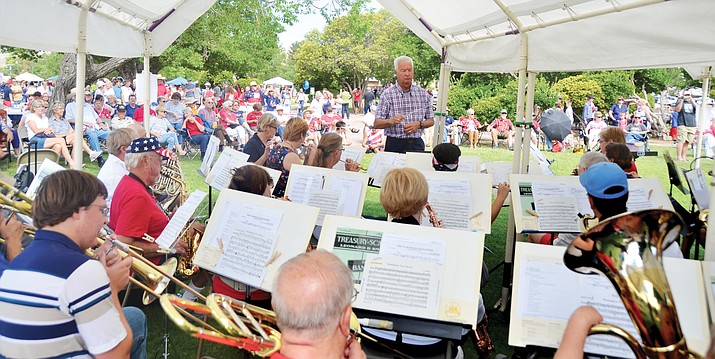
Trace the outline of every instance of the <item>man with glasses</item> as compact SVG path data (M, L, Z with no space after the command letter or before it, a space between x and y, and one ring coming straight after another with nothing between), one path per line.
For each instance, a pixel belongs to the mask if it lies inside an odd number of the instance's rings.
M350 320L352 312L351 302L354 298L353 275L349 268L335 255L323 250L316 250L293 258L282 265L276 278L273 292L272 305L276 314L277 322L282 335L280 351L271 357L275 359L296 358L341 358L360 359L367 358L360 344L350 336Z
M684 90L682 96L680 96L678 102L675 107L674 111L678 113L678 141L676 146L679 161L686 161L687 157L688 149L693 142L694 144L694 138L697 127L697 105L691 94L691 90Z
M33 222L39 228L32 243L12 261L0 280L0 357L17 358L62 357L117 357L146 358L146 318L141 310L132 307L122 308L117 294L127 286L132 261L131 257L121 258L108 241L96 250L97 260L85 255L86 250L97 245L97 235L106 222L106 187L94 176L83 171L67 170L51 174L43 180L33 204Z

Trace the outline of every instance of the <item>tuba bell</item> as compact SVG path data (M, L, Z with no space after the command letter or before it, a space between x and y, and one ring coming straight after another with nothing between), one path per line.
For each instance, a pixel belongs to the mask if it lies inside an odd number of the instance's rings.
M591 328L590 334L608 334L620 337L628 344L637 358L701 358L698 354L689 350L681 328L673 298L662 263L662 251L678 239L684 226L683 220L675 212L664 210L646 210L619 215L602 222L580 235L567 249L564 255L564 264L571 270L581 274L604 274L615 288L625 307L641 340L642 345L626 331L610 324L598 324Z

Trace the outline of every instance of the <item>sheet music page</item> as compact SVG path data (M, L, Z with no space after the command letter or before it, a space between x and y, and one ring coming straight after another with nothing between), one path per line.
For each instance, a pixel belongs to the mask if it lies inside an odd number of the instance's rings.
M630 188L628 197L627 206L628 211L633 211L649 209L655 209L659 207L655 206L651 200L652 194L653 189L643 188Z
M447 249L445 240L431 239L400 235L396 233L383 233L380 248L379 256L387 256L396 257L423 262L432 263L440 265L444 264Z
M382 171L385 167L389 167L393 165L397 156L397 153L377 152L373 157L368 167L367 172L373 178L378 176Z
M342 211L338 214L348 216L360 216L360 203L362 199L363 187L364 181L356 178L336 177L330 177L329 184L325 187L330 191L339 193L343 201Z
M495 186L501 183L509 183L510 181L509 177L512 172L512 165L508 163L504 162L493 162L491 165L492 182Z
M557 183L534 182L531 187L534 200L535 212L538 216L537 218L539 231L554 232L580 232L579 219L576 214L578 211L578 205L576 199L572 195L572 191L571 186L565 184Z
M245 283L254 287L261 287L265 272L268 260L272 257L278 237L277 233L271 233L257 228L232 226L222 233L223 251L220 259L215 268L217 272L222 274L232 279Z
M290 174L289 179L290 187L286 194L292 202L309 205L310 195L312 191L322 189L324 182L324 176L318 173L308 173L295 171Z
M207 177L210 172L211 168L211 164L212 164L219 147L220 141L217 136L211 136L207 146L207 149L198 172L204 177Z
M362 147L349 146L351 147L345 147L341 154L341 161L335 164L332 168L338 170L345 170L345 165L344 160L350 159L358 163L360 163L365 153L365 149Z
M394 257L386 257L369 255L365 265L362 285L355 304L356 307L369 307L373 310L381 312L399 314L415 317L432 318L437 317L441 272L438 266L433 263Z
M353 273L353 282L359 286L362 282L363 271L368 254L379 254L383 232L338 227L334 239L332 252L342 260L350 269Z
M219 157L216 163L209 174L206 178L207 183L216 190L220 191L228 186L228 184L232 175L231 172L234 168L239 167L247 162L249 155L230 148L225 148Z
M475 156L460 156L459 161L459 165L457 169L457 172L479 173L478 164L479 166L479 157Z
M527 256L525 261L522 261L520 272L520 286L517 292L518 300L517 312L525 319L521 322L525 325L522 333L532 344L542 341L559 343L570 315L581 305L592 305L604 316L604 322L616 324L635 335L635 330L622 302L607 279L598 275L582 275L571 271L565 267L561 257L554 258L535 256ZM585 350L591 353L614 355L626 358L632 358L633 354L625 343L618 338L605 336L592 336L587 339ZM547 329L553 326L553 330Z
M427 178L429 189L429 194L444 194L459 195L467 197L471 197L471 185L469 180L438 179L432 178Z
M571 192L573 197L577 200L579 214L580 213L584 215L589 215L593 216L594 214L592 209L588 200L588 196L586 190L582 186L578 185L573 185L575 186L571 186Z
M223 217L228 221L236 221L238 225L256 228L271 233L277 234L282 219L283 213L282 211L258 206L247 203L243 203L238 207L239 211L238 215L228 216Z
M316 224L322 226L326 214L337 215L342 213L342 193L328 190L314 189L310 191L307 205L314 207L320 208L320 210Z
M689 185L698 206L700 210L707 209L709 208L710 200L710 188L702 168L698 168L684 173Z
M428 200L433 208L438 219L442 221L443 228L462 230L471 230L469 217L473 214L471 197L465 195L445 194L434 193L433 195L431 191ZM423 216L422 221L422 225L429 226L433 226L429 221L429 216Z
M173 248L179 238L184 227L208 193L196 189L181 206L176 211L165 228L155 242L162 248Z
M34 199L36 192L44 178L51 174L66 169L48 158L45 158L39 168L37 172L26 193L30 198Z

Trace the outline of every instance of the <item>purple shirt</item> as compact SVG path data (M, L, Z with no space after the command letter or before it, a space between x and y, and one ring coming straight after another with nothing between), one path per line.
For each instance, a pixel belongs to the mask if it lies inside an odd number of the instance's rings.
M382 92L375 117L378 119L388 119L398 114L406 116L401 122L392 126L385 128L385 135L389 137L402 138L420 138L423 133L422 129L412 134L407 135L404 130L404 124L435 118L432 106L432 97L423 89L416 85L411 85L409 91L405 92L399 85L395 84Z

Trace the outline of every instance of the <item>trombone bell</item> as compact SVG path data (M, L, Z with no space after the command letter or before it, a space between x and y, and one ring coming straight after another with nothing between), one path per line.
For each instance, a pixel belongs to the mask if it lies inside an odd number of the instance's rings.
M144 284L153 289L153 293L162 294L171 281L170 278L161 274L162 272L171 275L177 270L178 262L175 257L170 257L165 263L160 266L161 272L149 266L142 262L138 262L136 267L134 268L135 272L139 278ZM157 298L150 293L145 291L142 298L142 303L147 306Z

